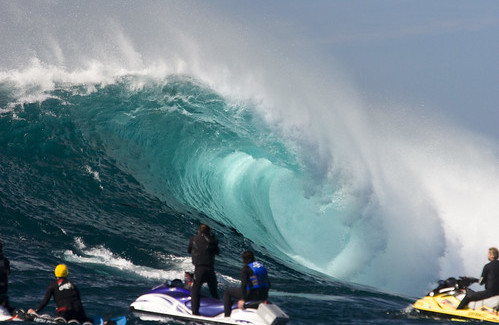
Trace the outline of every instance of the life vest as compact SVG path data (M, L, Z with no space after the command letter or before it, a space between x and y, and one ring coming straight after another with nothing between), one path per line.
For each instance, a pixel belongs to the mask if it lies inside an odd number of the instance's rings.
M269 282L266 268L263 264L257 261L250 263L247 265L252 269L253 273L250 277L249 281L248 290L254 289L265 288L269 288Z

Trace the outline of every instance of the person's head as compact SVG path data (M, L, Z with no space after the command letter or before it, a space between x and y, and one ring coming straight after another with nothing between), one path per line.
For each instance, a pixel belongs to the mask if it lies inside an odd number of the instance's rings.
M68 270L66 265L64 264L61 264L57 265L54 271L55 276L58 278L66 278L68 275Z
M493 247L492 247L488 249L488 255L490 261L498 259L499 256L499 252L497 248Z
M204 224L200 224L198 231L198 234L208 234L210 231L210 227L208 225Z
M244 263L247 264L251 263L255 261L254 255L252 251L247 250L242 253L242 258Z

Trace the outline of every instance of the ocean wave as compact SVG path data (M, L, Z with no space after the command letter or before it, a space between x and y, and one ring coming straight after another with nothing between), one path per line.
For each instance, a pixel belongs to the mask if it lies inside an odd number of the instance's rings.
M273 97L283 95L272 107L253 100L234 100L192 75L176 74L161 76L165 72L148 74L149 69L134 73L98 67L94 69L71 72L34 61L33 66L18 73L4 72L1 76L0 87L8 99L3 103L1 118L4 145L10 155L25 159L59 177L70 172L88 180L78 192L69 184L59 185L54 205L42 204L65 220L69 209L63 197L78 204L84 190L98 193L109 190L101 169L112 168L132 176L149 195L159 199L177 213L202 215L234 229L285 264L305 272L312 269L334 278L399 292L411 292L432 281L436 274L477 272L473 262L464 263L460 255L481 244L467 235L471 229L458 227L479 205L483 207L479 218L485 222L493 222L494 202L486 199L496 186L490 175L497 173L494 144L438 121L424 123L414 116L406 117L415 125L403 127L397 120L401 111L365 113L360 102L334 98L336 94L313 97L314 91L305 89L313 99L314 106L291 104L295 97L288 93L274 93ZM477 185L473 188L465 187L471 181ZM462 197L474 198L468 204ZM483 235L491 241L492 233ZM406 281L409 273L414 281Z

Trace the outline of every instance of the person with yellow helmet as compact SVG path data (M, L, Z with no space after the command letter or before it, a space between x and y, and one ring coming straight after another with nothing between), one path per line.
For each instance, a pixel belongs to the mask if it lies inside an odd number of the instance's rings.
M55 317L63 317L66 321L75 320L82 323L90 321L87 317L82 304L79 291L76 286L67 280L68 270L66 264L60 264L55 267L54 273L56 277L56 280L51 282L48 287L45 295L40 304L36 310L30 308L27 313L39 313L49 302L53 295L56 306Z

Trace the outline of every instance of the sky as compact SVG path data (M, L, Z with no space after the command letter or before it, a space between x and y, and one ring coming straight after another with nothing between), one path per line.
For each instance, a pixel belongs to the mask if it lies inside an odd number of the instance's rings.
M345 71L359 91L369 100L412 106L416 109L436 111L475 132L499 138L499 128L495 127L499 119L499 3L495 1L397 1L388 0L354 1L279 1L270 3L263 1L239 2L232 7L227 7L225 2L216 2L227 15L237 17L247 24L257 21L261 36L269 33L274 37L285 39L290 51L300 52L304 56L311 55L311 60L321 60L322 64L333 64Z

